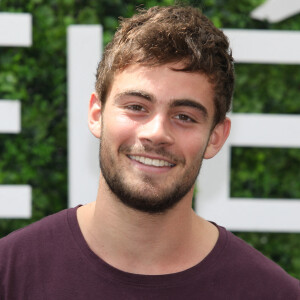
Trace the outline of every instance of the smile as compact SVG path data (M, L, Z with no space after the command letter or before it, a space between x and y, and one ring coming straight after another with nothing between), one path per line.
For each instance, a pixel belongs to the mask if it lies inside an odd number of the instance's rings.
M131 159L139 162L146 165L158 167L173 167L174 165L164 160L156 159L152 159L147 157L139 156L133 156L129 155L130 160Z

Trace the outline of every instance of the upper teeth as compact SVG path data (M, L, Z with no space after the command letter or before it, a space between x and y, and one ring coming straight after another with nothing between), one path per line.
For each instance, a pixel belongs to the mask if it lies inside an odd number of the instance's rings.
M139 162L147 165L159 167L168 166L172 166L174 165L166 161L157 159L151 159L146 157L140 156L129 156L130 158Z

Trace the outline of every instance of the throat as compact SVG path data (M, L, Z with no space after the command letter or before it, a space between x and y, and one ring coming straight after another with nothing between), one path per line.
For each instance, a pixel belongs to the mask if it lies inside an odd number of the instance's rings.
M97 219L97 225L94 221L92 228L88 229L85 225L80 226L87 243L92 251L105 262L122 271L136 274L151 275L160 275L180 272L188 269L196 265L204 259L210 252L214 246L217 240L216 227L208 222L197 217L196 219L197 223L193 224L194 217L189 217L181 215L182 207L180 215L175 214L156 216L146 215L136 211L120 209L113 213L109 207L102 207L100 211L94 215ZM78 216L81 220L85 216L83 206Z

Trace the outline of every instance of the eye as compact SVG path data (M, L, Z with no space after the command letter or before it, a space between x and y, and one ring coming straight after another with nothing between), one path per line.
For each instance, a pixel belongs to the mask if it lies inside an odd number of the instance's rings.
M188 122L195 123L195 120L184 114L179 114L175 116L175 119L177 119L184 122Z
M145 111L145 108L144 110L143 106L137 104L133 104L131 105L127 105L126 108L133 111Z

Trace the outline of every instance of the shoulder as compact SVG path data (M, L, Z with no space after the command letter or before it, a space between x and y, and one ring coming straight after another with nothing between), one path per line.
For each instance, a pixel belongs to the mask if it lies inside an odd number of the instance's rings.
M55 258L59 256L66 244L70 245L70 226L68 225L69 215L76 216L76 209L67 209L55 214L54 214L23 228L15 231L0 240L0 299L2 296L6 299L22 299L26 291L40 296L42 287L40 285L43 275L47 270L51 269ZM35 299L41 299L41 297L32 297ZM10 295L5 297L2 295Z
M48 216L32 224L11 233L0 240L0 271L12 261L26 263L28 257L35 257L40 252L43 247L45 248L45 243L49 244L51 241L56 242L63 237L64 228L66 228L67 219L67 215L71 209L67 209L50 216Z
M254 295L259 289L266 297L270 297L271 293L277 297L272 299L300 299L300 285L299 281L288 274L278 265L248 244L223 228L219 228L226 236L226 245L223 253L227 266L230 265L230 268L228 272L228 277L232 276L239 279L239 281L249 289L249 293L253 292Z
M24 243L29 242L35 239L37 235L43 234L51 234L52 230L57 230L66 220L66 215L67 217L68 209L61 211L52 215L45 217L42 219L23 228L17 230L9 234L5 237L0 240L0 249L3 249L7 245L12 246L16 243Z

